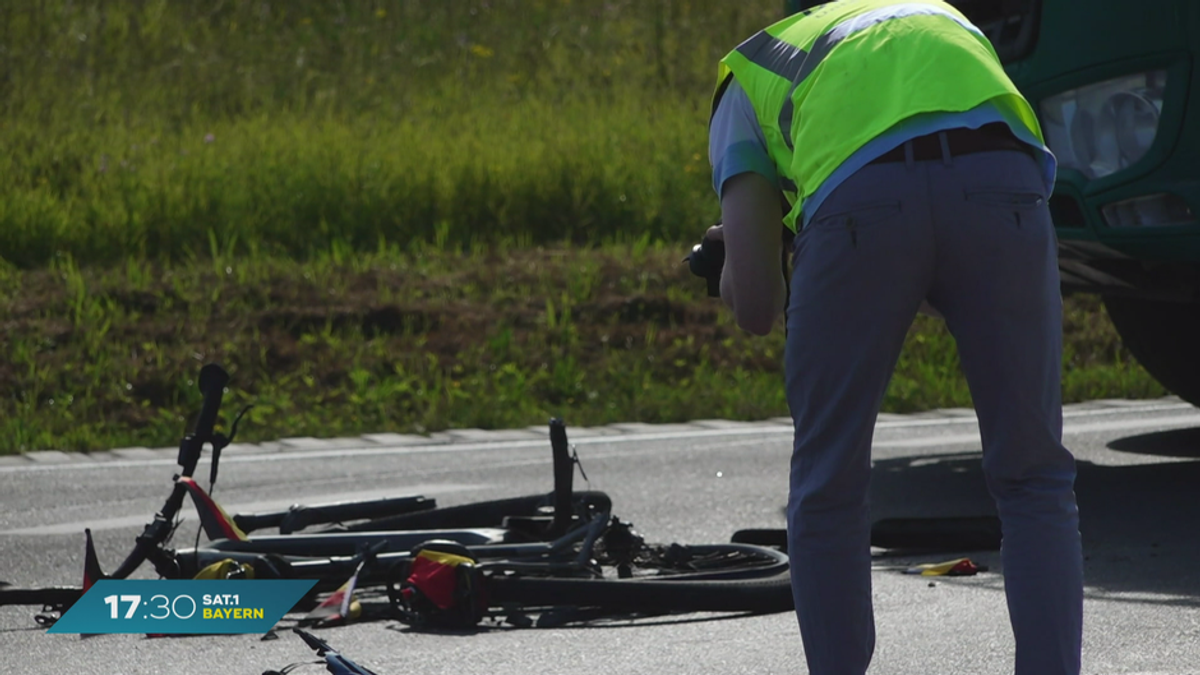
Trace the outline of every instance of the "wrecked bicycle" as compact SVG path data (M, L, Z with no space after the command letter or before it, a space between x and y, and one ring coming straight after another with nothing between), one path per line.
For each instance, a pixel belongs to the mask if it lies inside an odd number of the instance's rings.
M85 567L82 585L22 589L0 584L0 605L40 605L39 624L50 625L98 579L125 579L146 562L164 579L229 577L311 579L318 581L304 603L315 605L319 594L356 589L387 593L387 615L418 626L468 626L490 616L528 626L528 615L589 617L609 614L658 614L676 612L777 612L792 609L787 556L776 548L745 543L693 544L650 544L629 524L613 515L610 497L599 491L575 491L572 484L579 457L572 456L565 425L558 419L549 423L555 485L549 493L444 507L421 495L298 506L277 512L229 515L211 498L222 450L232 441L245 408L236 417L227 436L214 431L229 375L216 364L207 364L197 380L204 402L192 432L181 440L170 496L135 540L134 548L114 571L105 575L96 557L90 531L85 531ZM185 549L171 547L186 495L193 499L207 540ZM194 477L205 444L211 446L208 491ZM255 534L272 529L279 534Z

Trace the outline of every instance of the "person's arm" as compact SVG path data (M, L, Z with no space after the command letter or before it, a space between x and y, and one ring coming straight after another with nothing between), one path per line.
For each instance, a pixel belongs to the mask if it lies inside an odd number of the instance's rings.
M786 294L785 282L780 266L782 247L780 232L782 216L778 190L769 180L760 174L748 172L731 177L724 185L721 197L722 225L717 233L709 232L725 240L726 257L721 280L721 298L733 311L738 327L757 335L768 335L783 310Z
M725 240L726 259L722 274L721 297L732 308L738 325L749 332L760 335L768 334L783 308L786 291L780 263L782 215L777 170L768 152L765 137L750 99L735 79L728 83L710 123L709 136L709 155L713 170L714 188L720 200L723 225L710 228L705 237Z

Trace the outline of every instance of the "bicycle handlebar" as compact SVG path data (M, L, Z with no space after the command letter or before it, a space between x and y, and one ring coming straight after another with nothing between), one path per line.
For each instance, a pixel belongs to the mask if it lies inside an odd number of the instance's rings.
M191 476L199 459L203 443L212 441L214 428L221 403L224 389L231 377L217 364L211 363L203 366L198 377L198 387L203 396L203 404L192 433L185 436L180 445L178 463L183 469L182 475Z
M228 373L217 364L211 363L202 367L198 377L198 387L203 396L202 408L192 432L181 440L177 461L182 470L176 477L191 477L199 460L204 443L213 441L214 427L218 416L224 390L230 379ZM181 507L187 490L184 484L176 481L170 495L160 510L137 538L135 548L109 578L122 579L127 577L153 553L156 548L167 540L173 530L173 520Z
M327 671L335 675L375 675L374 672L358 664L331 647L327 642L298 627L293 627L292 631L303 639L306 644L316 652L317 656L324 658ZM270 672L281 672L279 671L267 671Z

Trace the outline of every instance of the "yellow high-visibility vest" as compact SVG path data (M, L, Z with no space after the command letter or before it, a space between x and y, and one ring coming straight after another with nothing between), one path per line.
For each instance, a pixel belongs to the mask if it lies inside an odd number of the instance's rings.
M714 108L731 77L748 93L791 208L783 222L794 231L806 200L854 152L901 121L920 113L968 111L991 100L1007 118L1023 124L1040 140L1044 139L1034 111L1005 73L990 41L955 8L939 0L840 0L778 22L749 38L721 60Z

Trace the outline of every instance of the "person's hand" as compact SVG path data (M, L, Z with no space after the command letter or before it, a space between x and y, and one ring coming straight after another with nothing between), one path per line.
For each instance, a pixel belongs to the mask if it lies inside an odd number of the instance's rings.
M708 228L705 233L703 238L714 241L724 241L723 224L719 223Z

